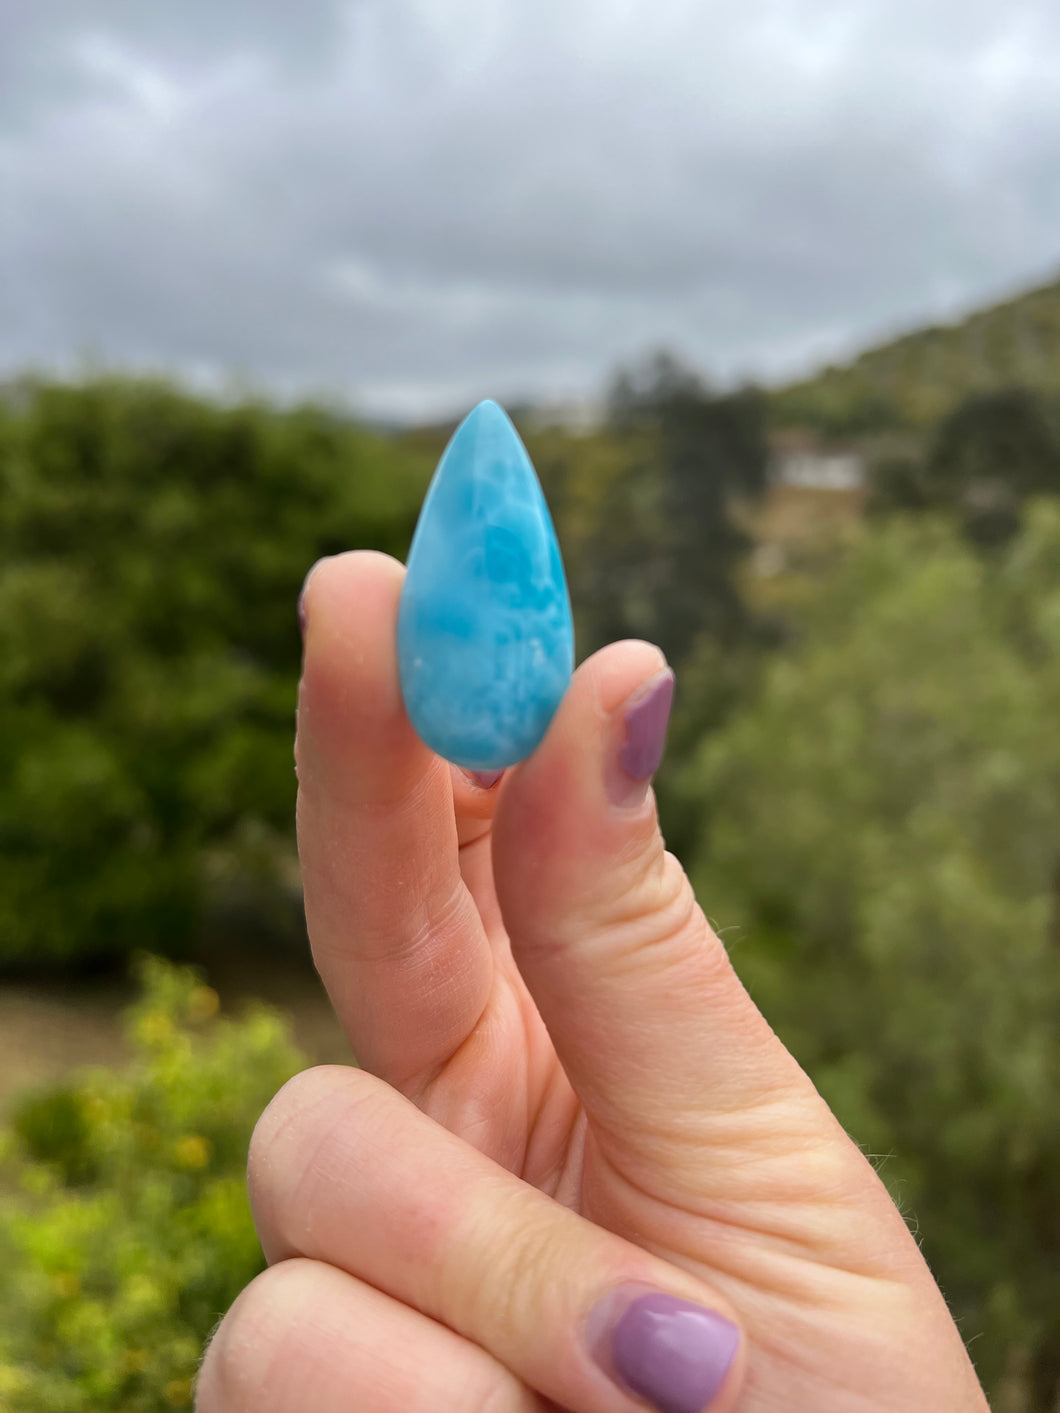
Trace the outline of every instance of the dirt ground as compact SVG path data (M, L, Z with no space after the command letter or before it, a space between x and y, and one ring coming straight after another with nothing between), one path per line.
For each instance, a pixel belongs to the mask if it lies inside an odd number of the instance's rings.
M122 1011L134 996L132 987L112 980L56 984L0 983L0 1117L6 1112L13 1096L29 1088L56 1081L78 1067L119 1064L129 1055L122 1031ZM320 982L308 967L294 962L259 961L253 967L234 961L208 970L207 980L219 990L226 1013L238 1010L240 1003L256 996L277 1006L289 1016L296 1042L313 1063L350 1063L352 1050L330 1008Z

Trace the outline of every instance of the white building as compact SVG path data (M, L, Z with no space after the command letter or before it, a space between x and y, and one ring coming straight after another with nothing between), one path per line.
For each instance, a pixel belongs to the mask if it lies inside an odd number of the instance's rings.
M799 439L775 444L771 460L771 480L774 484L816 490L844 491L848 492L861 490L865 484L867 471L865 457L858 451L845 448L828 448Z

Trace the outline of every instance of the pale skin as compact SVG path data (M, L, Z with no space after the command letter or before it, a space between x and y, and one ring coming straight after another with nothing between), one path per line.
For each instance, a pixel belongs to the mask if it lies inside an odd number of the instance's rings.
M539 750L489 789L433 755L412 732L400 702L394 632L403 567L382 555L356 552L321 562L305 590L307 629L296 746L299 844L313 957L362 1068L320 1067L297 1076L275 1098L256 1127L248 1163L252 1208L269 1266L238 1298L207 1349L198 1386L197 1413L532 1413L635 1413L650 1406L616 1384L591 1353L588 1313L615 1290L643 1288L679 1296L739 1324L740 1351L708 1413L976 1413L988 1408L959 1333L911 1234L873 1170L752 1003L659 833L652 793L625 786L617 759L625 734L624 705L666 666L659 650L641 641L612 644L581 665Z

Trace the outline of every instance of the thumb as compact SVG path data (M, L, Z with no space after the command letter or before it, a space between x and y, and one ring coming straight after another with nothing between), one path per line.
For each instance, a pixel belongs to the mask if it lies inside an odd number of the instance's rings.
M497 893L515 961L541 1013L562 1064L597 1131L649 1147L654 1166L668 1134L682 1145L706 1123L716 1144L718 1124L783 1098L788 1114L793 1091L821 1105L808 1081L764 1020L733 971L726 952L696 903L686 875L661 838L649 777L660 761L675 679L658 648L630 640L604 648L579 668L542 745L507 781L495 815L493 853Z

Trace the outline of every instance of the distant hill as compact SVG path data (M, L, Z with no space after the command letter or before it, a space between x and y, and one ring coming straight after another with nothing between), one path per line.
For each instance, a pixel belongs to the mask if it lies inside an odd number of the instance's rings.
M968 316L960 322L917 330L862 354L847 366L830 366L816 376L780 390L770 397L775 425L801 425L825 433L848 435L904 428L912 430L928 426L974 392L1019 385L1060 397L1060 278L1056 281Z

